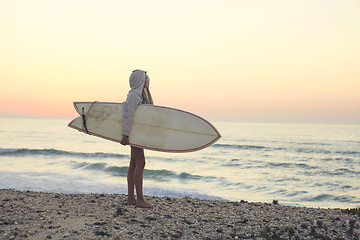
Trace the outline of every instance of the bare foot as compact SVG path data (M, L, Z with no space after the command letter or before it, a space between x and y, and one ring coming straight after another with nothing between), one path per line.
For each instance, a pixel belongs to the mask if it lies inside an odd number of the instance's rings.
M137 205L136 199L134 198L128 198L126 202L126 205Z
M140 200L141 201L138 200L136 204L137 207L144 208L151 208L154 207L143 200L142 201Z

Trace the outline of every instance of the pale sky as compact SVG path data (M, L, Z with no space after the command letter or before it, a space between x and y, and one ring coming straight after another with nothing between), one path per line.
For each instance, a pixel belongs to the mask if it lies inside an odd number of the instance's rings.
M129 90L128 78L132 70L139 68L148 71L151 81L150 88L156 105L173 107L192 112L206 118L221 120L248 121L280 121L360 123L360 1L356 0L232 0L200 0L182 1L160 0L145 1L85 0L41 0L0 0L0 115L76 116L72 101L100 101L123 102Z

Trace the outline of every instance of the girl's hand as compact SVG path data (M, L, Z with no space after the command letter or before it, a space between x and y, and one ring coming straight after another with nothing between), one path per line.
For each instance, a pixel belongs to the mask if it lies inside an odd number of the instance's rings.
M123 136L120 142L123 146L124 144L124 146L129 144L129 137L127 136Z

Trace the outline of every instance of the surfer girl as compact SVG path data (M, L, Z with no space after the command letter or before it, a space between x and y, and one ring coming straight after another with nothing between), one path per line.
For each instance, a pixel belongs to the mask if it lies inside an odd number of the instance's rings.
M142 103L145 104L154 104L149 90L149 78L145 71L139 70L134 70L130 76L129 80L131 89L128 94L125 102L123 102L123 124L121 144L125 145L129 144L129 135L131 130L134 113L138 105ZM145 159L144 150L141 148L131 146L131 155L130 162L127 174L128 192L128 198L126 204L131 205L135 205L139 207L146 208L151 208L152 206L144 200L143 193L143 173L145 165ZM134 191L134 187L136 190L137 198L135 198Z

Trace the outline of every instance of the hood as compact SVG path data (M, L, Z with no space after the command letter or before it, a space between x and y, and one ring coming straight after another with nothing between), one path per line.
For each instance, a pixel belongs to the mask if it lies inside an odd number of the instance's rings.
M146 72L141 70L136 70L131 74L129 79L130 87L131 88L130 92L134 92L138 94L140 98L141 96L142 98L142 92L144 87L145 81Z

